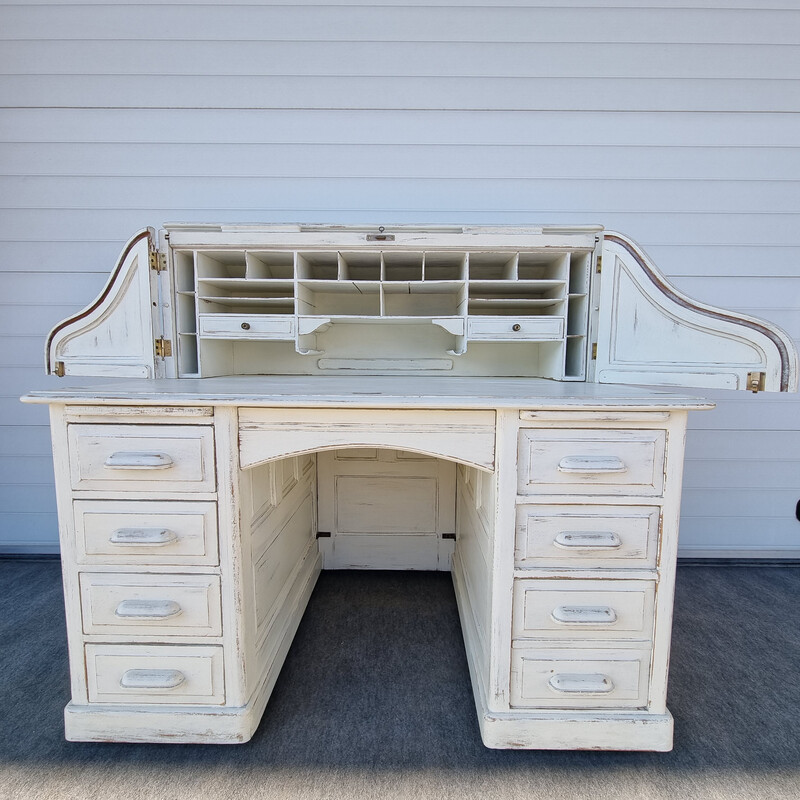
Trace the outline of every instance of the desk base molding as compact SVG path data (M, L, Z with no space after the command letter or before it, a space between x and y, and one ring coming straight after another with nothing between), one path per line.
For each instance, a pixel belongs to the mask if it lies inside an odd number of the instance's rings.
M500 749L577 749L650 751L667 752L673 749L673 719L671 713L655 714L645 712L616 715L592 713L578 715L573 712L559 716L538 713L519 715L513 713L501 714L479 709L479 721L483 743L489 748Z
M65 737L68 741L87 742L237 744L248 742L259 725L264 705L252 701L243 707L149 707L145 709L136 706L80 705L71 702L64 708Z

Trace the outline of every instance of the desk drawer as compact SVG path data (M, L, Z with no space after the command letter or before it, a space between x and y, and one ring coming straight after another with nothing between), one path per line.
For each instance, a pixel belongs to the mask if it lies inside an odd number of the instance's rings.
M593 639L612 640L650 640L653 628L655 585L650 581L516 579L514 583L513 600L513 636L577 640Z
M519 482L518 489L520 494L565 494L574 493L604 495L657 496L663 495L666 430L560 430L521 429L519 436Z
M659 506L560 505L524 505L517 508L515 561L518 568L550 567L584 568L654 568L656 561L660 512Z
M479 340L510 341L520 340L535 341L554 341L563 339L564 317L519 317L500 316L496 317L471 317L468 321L468 338Z
M84 634L94 634L152 636L220 636L222 631L220 579L214 575L154 575L91 573L82 573L80 577L81 603Z
M216 509L216 503L212 501L128 501L78 500L73 503L76 538L77 560L78 564L189 565L197 566L204 565L214 566L219 563Z
M206 426L127 425L95 425L73 424L68 426L71 483L73 490L168 492L214 492L216 487L214 459L213 428Z
M199 333L202 338L213 338L250 340L255 339L289 340L294 338L295 332L295 316L248 315L226 314L201 314L199 318Z
M511 674L511 703L512 707L569 708L644 708L647 704L650 649L557 649L513 646L512 651Z
M88 692L90 702L109 704L181 704L220 705L224 703L223 648L219 646L101 645L90 644L85 646Z

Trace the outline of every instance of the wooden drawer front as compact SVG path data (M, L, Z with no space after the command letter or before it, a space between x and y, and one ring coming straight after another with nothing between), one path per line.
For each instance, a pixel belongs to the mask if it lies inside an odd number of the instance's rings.
M604 639L650 640L653 627L655 586L650 581L517 579L514 583L513 612L513 637L537 637L551 639Z
M76 536L77 560L79 564L199 565L215 565L219 564L217 531L216 504L212 501L118 501L78 500L73 503Z
M223 648L219 646L99 645L88 644L85 648L89 702L112 704L187 704L220 705L224 703Z
M480 339L500 341L529 340L550 341L563 339L564 319L558 317L520 318L501 316L500 317L470 318L468 322L468 336L472 339Z
M660 510L658 506L544 505L524 505L517 508L516 543L516 564L518 568L549 567L578 567L653 568L656 563Z
M512 647L511 679L511 705L517 707L562 708L641 708L647 706L647 699L650 653L649 649L612 650L608 649L557 649L516 647Z
M226 314L201 314L199 318L199 332L201 337L206 338L241 339L274 339L281 340L294 338L295 328L295 320L293 316L242 315Z
M207 426L89 425L68 425L72 489L79 490L184 492L214 492L215 488L213 429Z
M87 634L129 634L139 636L165 636L172 635L195 636L220 636L222 630L220 580L216 575L152 575L93 573L81 573L80 579L83 631Z
M521 429L519 445L519 490L521 494L585 493L605 495L660 496L663 492L666 430L549 430Z

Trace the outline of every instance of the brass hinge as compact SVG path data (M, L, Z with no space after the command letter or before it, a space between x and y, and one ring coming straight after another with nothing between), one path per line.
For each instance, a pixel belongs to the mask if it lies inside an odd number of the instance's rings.
M53 372L56 376L60 377L64 377L65 373L65 366L63 361L56 361Z
M598 345L595 341L595 343L592 343L591 352L591 359L596 361L597 357L597 351Z
M596 262L596 273L600 274L602 271L602 256L598 254Z
M155 353L156 357L164 358L172 356L172 342L163 338L155 339Z
M163 253L157 250L150 250L149 256L150 268L157 272L165 271L167 268L167 264L166 253Z
M765 390L766 372L755 371L747 373L747 388L754 393Z

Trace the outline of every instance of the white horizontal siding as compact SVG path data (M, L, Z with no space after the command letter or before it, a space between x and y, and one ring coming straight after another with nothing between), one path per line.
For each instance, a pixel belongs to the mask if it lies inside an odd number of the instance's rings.
M259 144L434 145L541 146L682 147L718 149L730 147L786 147L795 149L800 138L800 115L774 115L758 113L682 112L667 114L614 110L548 112L532 102L530 108L512 112L386 110L274 109L210 109L46 108L0 109L0 141L57 143L62 142Z
M8 2L0 0L0 407L0 548L40 551L55 547L56 531L46 409L17 402L26 389L48 385L41 367L43 339L51 326L92 299L104 282L123 243L136 229L170 220L235 222L600 223L636 238L680 289L701 300L771 319L800 341L800 9L796 1L689 0L520 0L452 2L258 2ZM688 444L681 541L683 554L799 554L794 505L800 495L800 405L798 398L715 394L717 410L692 415Z

